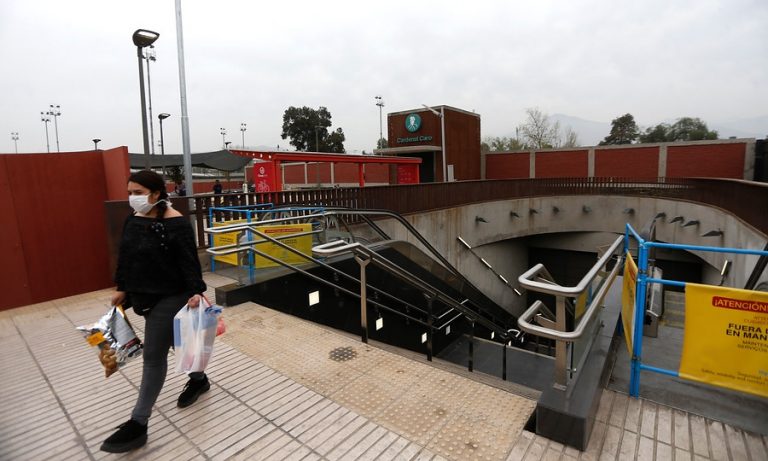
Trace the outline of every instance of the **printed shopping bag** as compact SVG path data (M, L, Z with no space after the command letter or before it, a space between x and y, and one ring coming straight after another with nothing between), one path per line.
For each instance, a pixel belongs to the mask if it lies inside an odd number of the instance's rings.
M176 362L176 372L181 373L199 372L204 371L213 354L215 337L218 325L218 318L221 314L222 310L220 306L212 306L206 299L202 299L199 308L190 308L187 304L177 313L174 319L174 342Z

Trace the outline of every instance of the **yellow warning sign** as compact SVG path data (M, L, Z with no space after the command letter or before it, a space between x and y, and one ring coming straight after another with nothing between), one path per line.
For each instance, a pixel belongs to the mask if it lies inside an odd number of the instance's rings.
M730 288L694 284L688 283L685 292L685 325L683 349L679 371L679 377L761 396L768 397L768 293Z
M312 238L311 234L296 236L296 234L307 233L312 230L312 224L277 225L257 226L256 230L274 238L295 235L278 240L284 244L299 251L303 254L311 256ZM288 264L299 264L306 263L308 260L274 243L269 242L257 244L256 249ZM280 265L265 257L256 254L255 259L255 267L259 268L277 266ZM258 240L260 236L254 236L254 239Z
M213 234L213 246L216 247L238 243L239 236L244 234L245 231L238 231L234 232L230 232L217 234ZM234 265L238 265L238 252L225 255L215 255L213 260ZM232 220L217 222L213 222L213 227L219 227L243 223L248 221L245 219L238 219L236 220Z
M622 322L626 344L631 357L632 355L635 319L636 288L637 280L638 268L629 252L627 252L623 277L622 302Z

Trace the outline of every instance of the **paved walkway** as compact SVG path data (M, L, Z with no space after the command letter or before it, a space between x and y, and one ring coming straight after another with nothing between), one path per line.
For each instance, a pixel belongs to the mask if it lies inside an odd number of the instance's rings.
M767 438L649 402L606 390L599 409L595 431L587 451L581 452L526 432L522 427L535 407L535 401L404 356L364 344L354 338L251 303L225 309L228 332L218 339L215 358L208 371L213 387L192 408L177 409L174 402L186 379L170 371L150 424L149 442L145 447L123 456L99 452L99 445L131 412L140 378L141 364L133 363L106 380L94 349L87 347L75 326L94 322L106 310L110 289L0 312L0 409L0 460L83 459L154 459L179 461L196 459L313 460L367 459L374 460L504 460L695 459L768 460ZM215 274L204 274L211 288L231 281ZM143 320L130 314L137 330L143 332Z

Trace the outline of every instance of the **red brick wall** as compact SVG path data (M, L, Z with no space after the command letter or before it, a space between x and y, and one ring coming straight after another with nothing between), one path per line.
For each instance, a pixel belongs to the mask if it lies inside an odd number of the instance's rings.
M625 177L629 176L639 178L658 178L659 146L652 147L617 148L605 149L595 148L595 166L594 177Z
M696 145L686 146L669 146L667 150L667 177L719 177L743 179L744 171L745 143L739 143L729 144Z
M486 179L506 179L529 178L530 174L530 155L527 151L520 153L510 153L490 154L486 155Z
M535 178L560 177L587 177L588 173L588 150L574 150L572 151L563 151L537 152L535 158Z

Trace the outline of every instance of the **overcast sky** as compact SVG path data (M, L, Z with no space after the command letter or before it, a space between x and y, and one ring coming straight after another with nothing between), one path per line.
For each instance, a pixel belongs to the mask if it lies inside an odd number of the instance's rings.
M217 1L182 1L187 90L192 153L221 148L220 127L227 128L227 140L241 145L240 123L246 123L245 144L290 147L280 137L283 111L290 106L328 107L334 127L344 128L347 152L371 151L378 137L379 114L374 97L381 94L390 113L441 103L481 114L483 136L511 136L528 107L604 122L630 111L642 126L684 116L699 116L709 123L768 116L768 0L678 1L411 1ZM181 153L180 104L174 0L1 0L0 5L0 88L0 152L14 152L10 132L19 132L19 152L45 152L45 131L39 113L55 103L61 106L58 128L62 151L91 149L93 137L102 139L101 148L127 145L132 152L142 152L137 56L130 37L138 27L157 31L156 60L151 67L152 101L155 118L155 141L159 141L158 112L173 114L164 123L166 153ZM55 150L54 123L50 124L51 149Z

